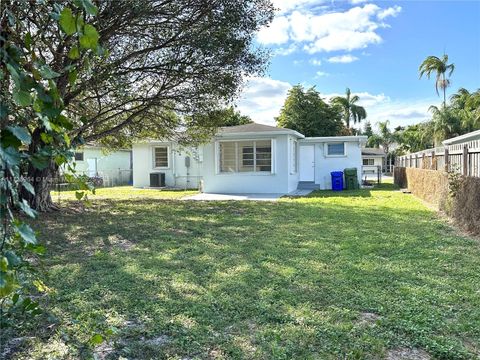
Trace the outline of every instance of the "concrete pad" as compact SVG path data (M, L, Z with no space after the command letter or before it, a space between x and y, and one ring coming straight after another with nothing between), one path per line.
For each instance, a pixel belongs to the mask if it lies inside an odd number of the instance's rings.
M282 196L286 194L224 194L204 193L200 193L191 196L183 197L182 200L208 201L225 201L229 200L244 201L276 201Z
M309 194L315 190L312 189L298 189L293 191L287 194L290 196L305 196Z

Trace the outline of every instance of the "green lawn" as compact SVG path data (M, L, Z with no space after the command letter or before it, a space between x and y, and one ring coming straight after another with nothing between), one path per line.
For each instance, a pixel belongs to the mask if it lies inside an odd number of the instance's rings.
M432 358L453 359L480 357L480 242L460 236L418 200L395 190L391 184L378 189L339 193L318 192L307 198L283 199L278 202L198 202L177 200L184 193L150 190L104 189L89 208L48 215L36 224L47 244L48 252L44 261L51 293L45 300L51 311L16 358L35 359L58 358L74 359L91 356L79 346L97 333L106 334L113 328L114 335L96 349L97 355L109 359L365 359L401 359L388 351L411 348L427 352Z

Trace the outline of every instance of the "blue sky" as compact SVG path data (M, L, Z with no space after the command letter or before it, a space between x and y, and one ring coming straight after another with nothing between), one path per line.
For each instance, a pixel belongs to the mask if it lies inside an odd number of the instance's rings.
M441 100L435 93L433 79L418 79L418 67L427 55L441 56L446 51L456 68L451 78L452 86L448 91L452 93L462 86L472 91L480 87L480 1L375 1L353 0L346 1L292 0L274 0L275 5L279 9L270 27L261 30L257 36L258 44L271 50L273 56L265 76L250 78L238 103L239 110L249 115L257 122L273 125L290 87L299 83L305 86L314 86L326 98L343 93L347 87L359 95L372 124L389 119L393 126L417 123L429 118L428 107L432 104L439 104Z

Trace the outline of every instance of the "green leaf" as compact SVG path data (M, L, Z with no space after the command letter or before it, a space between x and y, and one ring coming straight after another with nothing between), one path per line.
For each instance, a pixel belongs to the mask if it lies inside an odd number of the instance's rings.
M7 126L7 129L18 139L25 144L28 145L31 143L31 136L27 129L23 127L17 126Z
M19 204L19 205L22 211L28 216L32 218L34 218L37 216L37 212L29 206L28 202L24 199Z
M16 69L10 64L8 62L6 66L8 71L12 77L12 78L17 86L19 86L20 78L20 76Z
M49 134L42 132L40 135L41 140L46 144L50 144L53 140L53 137Z
M69 51L68 53L68 57L73 60L78 59L80 57L80 53L78 48L77 46L73 46Z
M82 4L84 8L88 14L96 16L98 12L98 10L96 6L89 0L81 0Z
M98 44L99 35L95 27L89 24L84 25L83 33L79 39L80 45L84 48L95 50Z
M56 78L60 76L61 74L52 70L48 65L47 65L44 64L39 67L39 72L42 77L42 78L47 79L47 80Z
M27 224L26 223L22 223L18 225L15 225L15 228L18 234L19 234L26 244L30 244L34 245L38 242L37 241L35 234L31 227Z
M15 149L17 149L21 147L22 143L9 129L5 128L0 134L0 138L1 144L4 148L7 147L11 147Z
M20 163L21 157L20 153L14 148L13 147L9 147L6 149L2 149L4 148L0 147L0 158L7 163L12 166L18 165Z
M73 35L76 31L76 22L71 9L67 7L64 7L60 14L59 22L60 26L64 32L68 35Z
M7 258L5 257L1 257L0 262L0 270L4 272L6 272L8 268L9 263Z
M31 33L29 32L25 35L25 41L24 39L25 44L25 47L29 50L31 49L32 39Z
M5 252L5 256L8 260L10 266L13 267L18 266L21 262L21 258L16 255L12 250L8 250Z
M34 154L30 159L31 162L34 167L40 170L42 170L44 169L49 165L50 159L49 157L41 154Z
M76 191L75 194L75 196L77 200L81 200L83 198L85 193L81 191Z
M24 181L21 182L21 184L27 191L33 195L35 195L35 191L33 187L29 182L24 180Z
M90 343L93 345L97 345L101 344L104 340L103 336L99 334L94 334L90 340Z
M21 106L27 106L31 104L32 100L30 93L26 91L21 90L17 90L13 92L13 98L16 103Z
M18 293L15 293L12 297L12 302L14 306L18 301L20 297Z
M0 298L6 297L7 296L14 290L16 283L14 276L10 273L6 272L0 272Z
M69 83L72 87L74 85L77 79L77 71L75 70L71 71L70 70L68 77Z

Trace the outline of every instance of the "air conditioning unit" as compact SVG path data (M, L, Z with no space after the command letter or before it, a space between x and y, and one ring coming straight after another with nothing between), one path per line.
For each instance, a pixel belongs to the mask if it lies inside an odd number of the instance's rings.
M150 173L150 187L165 187L165 173Z

